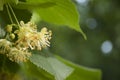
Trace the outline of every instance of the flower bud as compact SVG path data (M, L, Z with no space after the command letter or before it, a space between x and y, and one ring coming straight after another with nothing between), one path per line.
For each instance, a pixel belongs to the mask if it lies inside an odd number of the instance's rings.
M10 36L10 37L12 40L15 39L15 34L11 33Z
M12 25L7 25L6 27L6 31L9 33L12 32Z

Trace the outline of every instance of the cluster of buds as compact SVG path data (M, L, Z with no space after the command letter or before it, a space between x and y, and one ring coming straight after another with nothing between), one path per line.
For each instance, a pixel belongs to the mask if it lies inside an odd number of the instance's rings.
M49 41L51 38L52 32L49 30L48 32L47 28L43 27L45 28L42 28L40 32L37 31L37 27L34 23L30 22L26 23L26 24L22 21L21 20L20 25L10 24L12 25L7 25L6 30L7 34L5 39L0 39L0 54L5 54L11 61L18 62L24 62L28 60L31 55L30 50L29 52L30 48L32 50L41 50L41 49L46 47L49 46L50 46L50 42Z

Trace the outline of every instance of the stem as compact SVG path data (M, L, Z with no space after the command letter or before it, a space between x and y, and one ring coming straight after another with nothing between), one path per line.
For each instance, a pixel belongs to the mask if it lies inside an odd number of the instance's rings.
M20 25L14 12L10 4L8 2L8 5L16 21L19 26L20 26Z
M3 60L2 67L2 72L6 71L5 70L6 65L5 67L6 58L7 57L3 56Z
M11 16L10 13L8 6L7 4L6 6L8 14L9 17L12 24L13 24L13 21Z

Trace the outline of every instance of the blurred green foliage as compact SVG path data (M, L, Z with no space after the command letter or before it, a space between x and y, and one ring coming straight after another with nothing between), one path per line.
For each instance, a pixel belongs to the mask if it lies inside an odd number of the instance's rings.
M120 24L120 4L119 6L120 1L118 0L82 0L85 2L80 2L78 3L77 1L73 0L76 5L79 12L81 14L80 19L80 24L83 30L86 34L88 39L86 40L85 41L80 33L70 29L67 27L61 27L53 28L54 25L48 24L44 22L41 22L40 25L43 26L52 26L50 27L53 31L53 36L51 44L51 49L50 47L51 52L55 53L69 60L81 65L90 67L95 68L99 68L103 71L102 80L119 80L120 78L120 69L119 71L120 63L119 65L120 57L120 53L119 55L120 49ZM20 10L14 9L14 10L19 21L21 20L25 20L25 22L29 21L31 15L29 12L29 11L24 10ZM106 40L111 41L111 42L113 46L112 51L111 51L108 53L104 53L101 49L101 47L104 41L108 41ZM6 22L10 23L8 17L4 15L5 13L6 15L6 9L4 12L0 13L0 16L3 15L1 19L0 17L0 22L2 21L6 21ZM5 26L5 24L7 23L4 22L0 23L0 26ZM36 68L36 66L33 66L32 64L32 66ZM2 31L0 28L0 32ZM40 69L40 71L44 71Z
M60 55L65 58L81 65L90 67L95 68L99 68L103 71L102 80L120 80L120 69L119 71L120 63L119 65L120 57L120 4L119 6L120 1L118 0L80 0L85 2L78 3L77 1L74 1L76 4L80 14L81 14L80 19L80 24L83 30L86 34L88 39L86 40L83 39L79 33L64 27L57 29L59 28L54 29L53 39L52 44L51 50L55 53ZM109 41L113 44L112 51L109 51L111 52L105 54L101 49L101 47L104 41Z

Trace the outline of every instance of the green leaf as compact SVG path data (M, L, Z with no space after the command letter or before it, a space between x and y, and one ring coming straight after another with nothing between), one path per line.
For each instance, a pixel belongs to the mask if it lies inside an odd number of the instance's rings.
M61 61L65 64L75 69L74 72L65 80L101 80L101 71L97 69L93 69L84 67L70 62L61 58L62 57L56 56L57 59Z
M3 0L7 2L6 3L18 4L19 0Z
M48 2L40 3L42 2L38 3L28 3L19 1L17 5L11 5L14 7L20 9L29 9L29 10L37 8L46 8L54 6L56 4L53 2Z
M31 62L30 61L27 61L26 63L20 64L21 67L21 70L20 70L22 72L23 75L21 77L25 77L25 79L22 79L22 80L54 80L54 77L50 74L44 70L42 68L38 67ZM24 75L24 76L23 76Z
M72 73L73 69L73 68L67 66L55 58L51 57L45 57L38 54L33 54L31 58L30 59L31 62L39 67L43 69L52 75L56 77L54 78L57 80L64 80L66 78Z
M74 4L71 0L26 0L26 3L20 4L15 6L18 8L26 8L32 12L33 14L31 18L32 19L30 20L35 22L41 20L46 21L46 22L58 25L59 25L63 26L61 25L67 26L77 31L81 32L85 39L86 39L86 36L81 29L79 25L79 15L76 8ZM21 6L23 7L20 7Z
M0 11L4 10L3 9L4 4L8 3L13 4L17 4L18 2L18 0L0 0Z
M0 0L0 11L3 10L4 0Z

